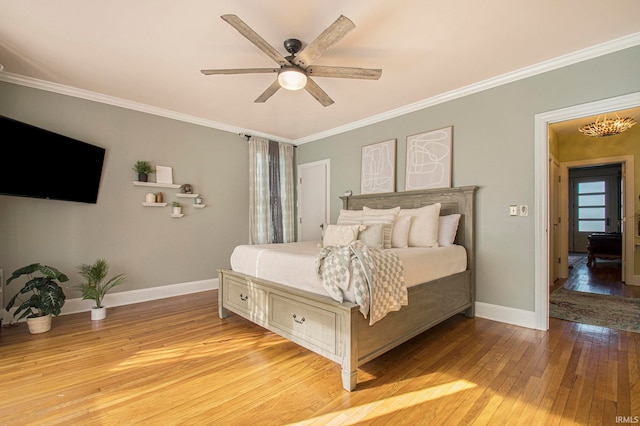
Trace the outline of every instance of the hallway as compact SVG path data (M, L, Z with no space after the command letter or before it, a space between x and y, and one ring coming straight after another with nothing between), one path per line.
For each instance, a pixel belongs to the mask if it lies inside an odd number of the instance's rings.
M582 253L570 253L569 258L569 275L567 279L558 279L550 290L553 291L560 287L576 291L600 294L640 298L640 286L627 285L621 281L621 262L616 260L610 261L597 259L594 266L589 267L586 265L587 261L587 255Z

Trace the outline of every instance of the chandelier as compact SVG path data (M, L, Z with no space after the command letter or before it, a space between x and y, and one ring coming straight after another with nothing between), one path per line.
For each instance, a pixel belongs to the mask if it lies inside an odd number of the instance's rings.
M632 117L620 118L616 113L616 119L607 119L606 114L601 122L599 115L595 122L583 126L578 129L580 132L588 136L597 137L604 137L618 134L625 131L637 123Z

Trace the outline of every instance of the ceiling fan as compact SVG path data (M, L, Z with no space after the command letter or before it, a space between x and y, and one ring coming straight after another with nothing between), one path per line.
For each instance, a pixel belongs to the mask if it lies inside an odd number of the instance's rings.
M342 39L347 33L355 28L355 24L349 19L342 15L315 39L300 51L302 44L300 40L291 38L284 41L284 46L289 55L285 57L281 54L239 18L232 14L227 14L220 17L224 20L277 63L279 68L214 69L200 70L204 75L231 74L277 73L278 77L254 102L264 102L277 92L280 87L290 90L299 90L303 88L325 107L335 103L310 77L325 77L376 80L380 78L382 70L350 67L324 66L312 66L312 62L325 52L329 48Z

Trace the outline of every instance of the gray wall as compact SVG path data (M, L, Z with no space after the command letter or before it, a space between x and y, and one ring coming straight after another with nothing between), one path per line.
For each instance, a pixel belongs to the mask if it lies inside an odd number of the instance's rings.
M16 197L0 195L0 265L6 276L19 267L35 262L39 262L57 267L72 279L65 287L67 298L80 297L72 286L78 283L77 266L104 256L110 263L110 274L125 273L128 282L112 291L117 292L217 278L217 268L229 268L229 257L234 246L248 241L248 147L245 139L231 133L35 89L0 82L0 114L74 138L106 148L106 156L97 204L90 204ZM183 199L185 217L178 219L170 218L171 208L142 207L146 192L163 192L165 201L176 200L176 189L139 187L131 184L137 177L131 166L138 160L148 160L153 164L172 166L174 183L190 183L208 206L198 210L190 206L191 200ZM24 165L24 173L29 173L29 158L4 158L2 162L19 162ZM8 285L5 301L23 284ZM2 135L2 144L12 143L9 135Z
M539 113L602 99L640 91L640 48L636 47L488 90L362 128L302 145L297 148L298 165L327 158L331 163L331 219L334 224L340 208L339 196L349 188L357 195L360 191L360 156L361 146L397 138L396 191L404 191L404 180L407 136L453 125L453 186L478 185L476 235L477 301L534 312L534 251L535 247L534 182L534 116ZM509 204L528 204L531 212L527 217L509 217Z
M232 247L248 240L248 175L247 146L237 135L56 94L0 83L0 113L50 130L105 147L108 151L98 205L90 205L0 196L0 266L6 273L31 262L50 263L72 276L77 265L103 256L110 260L113 272L126 273L130 280L119 291L215 278L217 268L227 267ZM478 185L477 210L477 299L481 302L530 311L534 311L534 116L538 113L640 91L640 46L454 100L366 127L298 146L296 156L298 165L324 159L331 159L332 222L336 220L340 205L338 197L348 188L359 194L361 146L397 138L397 190L403 190L406 136L453 125L453 186ZM191 183L209 206L199 211L187 210L184 219L171 219L169 209L142 208L145 189L132 186L132 165L139 158L174 167L174 182ZM509 204L529 204L530 213L528 217L508 217Z

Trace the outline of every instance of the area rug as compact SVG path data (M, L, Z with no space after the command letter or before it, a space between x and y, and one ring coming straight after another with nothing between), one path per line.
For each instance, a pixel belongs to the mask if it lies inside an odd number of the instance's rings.
M550 295L550 317L581 323L635 332L640 332L640 299L571 291L561 287Z

